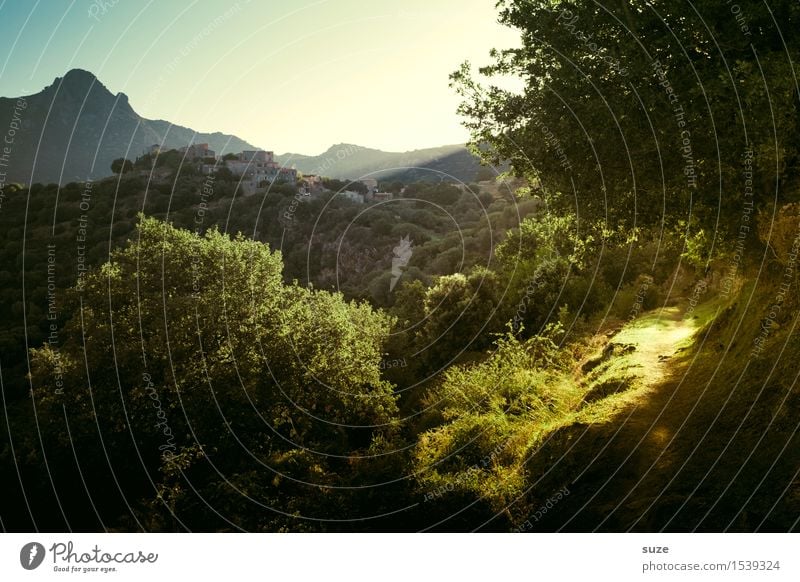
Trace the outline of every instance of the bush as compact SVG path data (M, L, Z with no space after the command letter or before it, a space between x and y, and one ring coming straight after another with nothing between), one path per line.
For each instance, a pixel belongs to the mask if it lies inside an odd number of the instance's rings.
M484 363L450 368L445 372L443 382L429 391L425 404L437 411L443 424L422 434L414 451L414 466L420 491L424 494L435 491L459 494L474 502L484 498L493 512L505 511L512 500L517 500L525 485L525 465L531 449L560 424L566 422L581 402L581 389L572 383L564 365L566 359L549 338L541 337L522 342L507 334L497 341L497 350ZM526 512L524 504L515 504L515 511Z
M214 511L195 505L195 495L184 492L185 472L190 471L195 492L215 499L215 507L228 506L240 527L253 530L275 527L272 512L253 512L229 486L231 479L249 487L264 503L283 498L282 507L320 507L324 500L295 485L291 478L326 483L336 478L337 467L325 455L350 456L390 437L397 409L391 385L382 380L379 365L392 320L364 304L346 303L340 295L282 284L280 255L262 244L239 237L232 239L212 228L202 237L150 218L142 219L126 248L114 252L110 261L86 274L82 292L70 292L68 306L82 305L79 313L64 324L57 353L49 344L31 351L31 381L37 396L37 412L46 428L41 437L58 458L70 459L77 453L88 467L98 455L123 472L136 457L157 486L132 491L139 479L121 480L143 504L151 500L149 522L171 523L164 501L195 529L217 529ZM114 490L106 471L89 473L98 491ZM221 476L199 460L208 458L225 474ZM347 473L350 480L364 477L355 467ZM99 495L104 507L119 502ZM63 420L68 416L73 430L69 434ZM264 471L254 458L276 470ZM101 431L106 449L101 449L97 431ZM254 455L241 455L244 446Z

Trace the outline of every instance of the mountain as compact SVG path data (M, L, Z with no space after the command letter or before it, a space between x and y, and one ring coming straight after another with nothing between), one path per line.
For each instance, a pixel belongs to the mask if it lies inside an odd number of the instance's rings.
M140 155L146 147L156 143L175 148L194 143L206 143L219 154L258 148L235 136L218 133L199 133L190 128L171 124L167 121L145 119L135 112L124 93L112 94L92 73L74 68L37 94L16 98L0 98L0 132L13 123L13 143L9 145L5 167L0 169L6 172L5 182L37 183L63 183L109 176L111 161L122 156L132 159Z
M7 127L13 132L13 142L0 160L0 177L6 182L37 183L66 183L110 176L110 163L121 156L133 160L152 144L162 144L167 148L176 148L193 143L207 143L218 155L259 148L235 136L221 133L203 133L162 120L145 119L136 113L124 93L113 94L90 72L74 68L36 94L17 98L0 97L0 132ZM318 156L287 153L276 157L277 161L306 173L314 173L340 179L370 177L407 181L449 179L474 181L480 162L461 144L403 152L387 152L350 144L337 144Z
M419 180L446 180L473 181L480 166L478 159L463 145L452 145L402 152L387 152L351 144L337 144L318 156L310 156L289 153L275 157L277 161L288 166L294 166L303 173L319 174L334 178L345 179L358 179L364 177L372 177L380 179L396 179L408 182Z

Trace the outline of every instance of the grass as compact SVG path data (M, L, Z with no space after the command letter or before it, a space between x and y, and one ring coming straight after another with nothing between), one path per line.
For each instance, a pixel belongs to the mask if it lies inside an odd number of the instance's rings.
M489 469L458 485L469 499L479 498L487 505L485 529L508 529L525 520L532 508L539 507L555 491L567 486L571 494L534 526L536 531L719 531L790 530L800 513L800 439L797 435L800 399L793 380L800 376L800 341L793 332L800 308L788 309L770 339L773 347L757 360L749 358L753 340L760 331L759 321L776 290L766 285L744 284L736 296L708 300L688 314L685 303L648 312L614 332L597 335L587 344L591 352L573 368L547 376L545 392L557 396L559 406L548 415L519 413L509 419L502 406L470 427L479 433L494 426L497 436L481 446L484 455L499 442L506 442ZM496 370L487 370L482 385L497 377ZM454 476L436 472L439 486ZM453 453L436 446L438 459ZM473 385L471 374L461 386ZM514 360L512 367L525 366Z
M571 473L573 495L538 527L544 531L562 529L572 531L718 531L789 530L800 513L800 442L797 436L797 410L800 400L793 380L800 375L800 343L791 332L799 313L797 308L787 309L783 320L770 338L773 347L757 360L750 359L751 342L760 332L760 319L776 290L767 285L750 284L744 285L737 297L715 299L697 307L689 318L681 316L682 310L673 307L648 313L622 329L610 342L635 345L637 350L609 358L583 378L589 391L617 381L625 390L587 404L575 414L574 423L557 431L539 457L528 466L529 481L540 483L529 495L544 495L562 482L564 470ZM561 466L558 480L547 472L555 457Z

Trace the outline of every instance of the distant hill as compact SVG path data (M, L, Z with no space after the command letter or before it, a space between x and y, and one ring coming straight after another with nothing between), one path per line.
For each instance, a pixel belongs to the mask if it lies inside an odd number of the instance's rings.
M293 166L304 173L318 174L341 179L358 179L364 177L373 177L379 179L396 179L408 182L419 180L433 180L437 179L465 181L474 181L480 165L478 160L464 145L452 145L402 152L387 152L351 144L337 144L318 156L310 156L289 153L276 156L276 160L288 166Z
M18 126L7 162L0 170L6 172L5 182L38 183L66 183L110 176L110 162L119 157L134 159L152 144L162 144L168 148L176 148L193 143L207 143L219 155L259 148L235 136L221 133L203 133L162 120L145 119L136 113L124 93L113 94L89 71L73 69L36 94L18 98L0 97L0 131L5 131L13 119ZM478 160L461 144L403 152L389 152L348 144L337 144L320 155L285 154L277 157L279 162L307 173L315 173L338 179L369 177L407 181L444 179L474 181L479 166Z
M21 119L21 130L16 132L6 171L6 181L28 183L60 183L105 177L111 174L110 165L113 159L121 157L136 158L148 146L163 142L166 147L175 148L194 143L206 143L219 154L257 148L238 137L219 133L197 133L193 129L172 124L163 120L149 120L137 115L124 93L113 94L90 72L74 68L37 94L17 98L0 98L0 126L3 132L13 118L15 109Z

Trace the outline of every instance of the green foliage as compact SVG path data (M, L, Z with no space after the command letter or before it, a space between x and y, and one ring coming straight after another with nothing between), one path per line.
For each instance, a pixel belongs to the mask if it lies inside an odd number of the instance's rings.
M48 442L56 448L69 446L63 424L64 410L72 422L71 442L84 458L102 454L93 436L100 428L113 465L123 464L137 448L149 473L172 503L190 508L193 501L181 484L181 475L191 471L195 489L216 497L224 482L210 467L224 468L225 478L236 484L246 477L253 494L267 504L278 494L289 496L289 504L309 501L293 500L295 479L326 483L334 470L312 452L353 456L381 434L384 440L392 434L397 410L391 386L381 379L379 365L391 320L364 304L348 303L339 295L282 284L280 255L262 244L240 237L231 238L212 228L202 237L150 218L141 218L129 245L113 253L110 261L86 276L81 289L70 292L77 314L61 329L62 346L46 346L31 351L33 393ZM250 528L266 527L273 515L262 514L239 517ZM272 479L271 472L250 473L255 462L283 473L285 488ZM198 514L198 528L210 525ZM239 454L244 445L250 454Z
M691 11L666 0L651 2L635 1L606 5L545 0L505 0L500 3L500 22L521 32L521 48L494 51L494 62L479 72L489 78L484 86L466 63L451 79L464 100L460 109L472 134L474 151L491 163L509 159L515 173L540 184L550 209L560 214L572 213L590 222L599 219L613 225L650 227L664 223L669 229L690 214L706 234L702 251L707 265L712 247L722 253L736 244L719 225L738 222L744 203L754 201L757 207L770 200L778 187L779 201L792 201L800 174L797 162L800 151L796 82L790 59L800 48L798 37L780 33L800 23L800 7L792 0L780 0L767 5L751 0L737 4L750 30L744 34L736 17L713 2L694 3ZM507 91L491 84L492 77L509 75L525 80L522 92ZM745 189L748 153L752 149L754 175L752 197Z
M794 263L800 250L800 203L785 204L778 209L773 206L768 206L758 215L757 230L760 240L770 249L773 260L784 266Z
M111 165L111 169L112 173L117 174L123 174L133 170L134 168L133 162L129 160L123 158L119 158L112 161Z
M444 183L435 183L417 182L408 186L403 193L404 198L417 198L428 203L438 206L449 206L455 203L461 197L461 190L455 185ZM421 202L420 207L426 207Z
M497 257L507 269L511 269L517 263L523 260L534 264L542 260L557 257L563 257L573 263L579 262L583 257L583 253L587 244L593 240L592 235L588 235L583 239L578 232L575 219L570 215L559 216L548 213L525 219L516 230L512 231L495 252Z
M497 300L501 294L501 281L495 272L482 268L474 268L466 275L459 273L440 277L434 285L427 290L424 300L424 323L418 335L417 343L425 348L425 357L431 369L441 369L451 364L465 352L481 350L490 345L493 333L499 333L503 327L503 318L497 313L498 305Z
M725 404L725 419L678 399L662 419L712 437L707 427L721 421L726 437L709 441L713 457L686 448L688 478L679 498L715 503L705 476L716 473L769 515L780 488L739 475L740 450L767 451L755 476L780 474L790 484L796 464L778 467L763 464L784 454L796 401L789 380L764 391L763 379L777 377L772 363L752 352L755 341L782 347L791 361L779 370L790 379L800 343L792 339L800 173L796 86L784 53L797 54L797 36L778 44L772 14L754 1L739 3L755 34L746 39L715 3L702 1L689 12L664 0L604 5L536 0L501 0L501 21L523 32L521 49L496 52L484 75L518 75L526 84L520 94L478 84L467 66L453 75L477 150L491 164L511 163L514 181L485 166L467 187L433 181L381 183L396 198L383 204L360 205L333 195L338 190L366 191L362 183L326 178L327 192L301 197L292 185L275 185L262 194L244 196L226 167L209 179L175 150L112 163L117 177L94 184L7 186L0 218L0 355L8 431L16 447L0 446L2 471L23 475L38 503L56 490L78 500L89 483L92 508L70 500L69 516L95 513L116 528L227 530L415 529L446 518L453 527L492 522L507 530L527 517L539 494L532 485L560 486L573 475L567 462L579 432L601 433L601 454L621 426L619 413L666 376L661 353L672 339L702 356L681 380L689 390ZM729 253L744 225L766 258L762 287L744 286L758 301L736 301L704 328L703 348L692 347L692 324L712 321L709 306L695 305L691 321L675 305L643 316L689 289L707 292L711 247ZM778 21L791 27L800 16L797 6L780 0L770 6ZM600 454L591 438L584 446L589 466ZM752 161L752 194L740 187ZM762 502L752 496L764 485L773 495ZM580 472L590 489L600 481L596 474ZM582 42L576 30L592 30L592 43ZM75 266L78 240L86 273ZM652 499L662 495L661 483L651 484ZM737 444L718 455L719 442ZM644 442L661 438L661 425ZM56 324L49 316L55 294ZM730 352L734 365L719 365Z
M479 364L452 367L446 371L440 384L431 390L426 400L442 416L442 424L420 436L414 455L415 470L421 492L441 490L463 494L483 500L493 512L502 511L521 493L525 485L525 463L530 452L549 432L567 420L580 403L580 392L570 380L565 368L565 357L550 339L539 338L521 342L512 335L506 335L498 340L495 352L485 361ZM514 509L521 512L526 509L521 505Z

